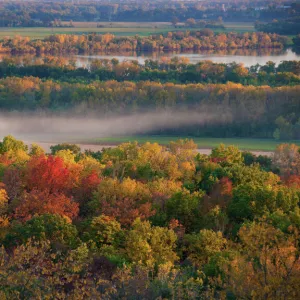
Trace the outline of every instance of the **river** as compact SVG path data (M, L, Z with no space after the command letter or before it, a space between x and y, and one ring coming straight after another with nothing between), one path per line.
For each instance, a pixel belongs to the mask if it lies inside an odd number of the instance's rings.
M115 58L120 61L133 60L137 60L140 64L144 64L146 59L157 60L161 60L165 58L180 57L185 57L189 59L190 63L197 63L201 61L208 60L218 63L230 63L234 62L238 63L242 63L247 67L258 64L263 65L272 60L277 65L282 61L300 60L300 53L297 53L290 48L286 49L239 49L219 51L215 51L187 52L183 53L165 52L141 53L132 52L114 53L101 53L93 55L72 55L62 56L63 59L75 61L77 67L88 67L93 59L111 59ZM39 56L22 55L20 56L12 56L20 62L31 61L39 60ZM3 53L0 57L0 61L11 56Z
M159 60L166 57L172 58L173 57L185 57L189 59L190 63L197 63L201 61L208 60L218 63L230 63L234 62L238 63L242 63L247 67L258 64L263 65L272 60L277 66L282 61L300 60L300 53L295 52L290 48L288 49L263 49L257 50L241 49L229 51L220 51L216 52L212 51L205 51L194 53L189 52L185 53L140 53L110 54L88 55L81 55L71 56L76 62L77 66L88 66L93 59L111 59L115 58L120 61L131 60L137 60L140 64L144 64L146 59Z

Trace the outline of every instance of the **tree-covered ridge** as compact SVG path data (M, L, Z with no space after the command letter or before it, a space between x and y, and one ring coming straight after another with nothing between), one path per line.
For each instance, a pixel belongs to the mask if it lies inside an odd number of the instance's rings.
M271 33L275 33L285 35L296 35L300 34L300 16L296 16L298 17L294 17L281 20L276 20L276 19L269 23L257 23L255 27L259 31L261 31Z
M216 20L220 17L227 21L246 21L282 19L291 16L295 16L299 15L299 4L294 1L288 2L284 0L277 1L267 0L248 1L242 0L228 1L219 1L214 1L177 1L112 1L114 2L106 1L97 2L93 1L75 2L48 1L22 1L4 2L0 4L0 16L2 20L2 26L8 27L51 26L58 24L60 27L61 21L80 21L89 22L93 21L100 22L106 21L139 22L170 22L175 18L182 22L189 18L212 20Z
M189 125L178 127L170 128L172 134L198 136L231 137L263 137L283 139L299 139L300 86L289 86L277 87L261 86L257 87L231 83L223 84L185 84L162 83L147 81L136 82L126 81L122 82L112 81L94 81L88 84L84 83L76 83L58 82L51 80L44 81L35 77L8 77L0 80L0 109L6 111L28 111L32 110L69 111L78 116L91 112L98 115L143 113L149 111L172 110L197 112L201 113L205 112L209 116L215 117L212 122L210 118L200 123L191 120ZM157 132L161 134L168 132L166 128Z
M20 77L29 76L38 77L42 79L52 79L62 81L88 83L97 79L103 81L111 80L124 81L142 81L149 80L164 83L170 82L175 83L227 83L228 81L238 83L245 85L266 85L275 86L296 85L300 84L300 61L283 61L276 66L275 62L270 61L263 65L258 64L250 67L246 67L242 64L232 63L214 63L208 60L193 64L189 63L189 59L185 57L162 57L160 61L152 60L146 60L145 64L141 64L137 61L126 61L120 62L116 59L94 59L84 67L77 67L75 61L71 59L61 57L49 56L37 58L38 57L26 56L22 58L16 56L4 58L0 65L0 77L9 77L16 76Z
M186 31L170 32L164 35L160 34L143 37L137 35L133 37L116 37L112 34L108 33L102 35L98 34L78 35L52 35L42 40L31 40L27 37L4 38L0 44L0 52L5 53L30 53L34 54L49 53L94 53L106 51L173 51L227 49L283 48L291 42L287 37L274 34L269 34L260 32L246 33L215 33L209 29L204 29L199 31Z
M28 146L8 135L0 145L0 242L2 246L0 254L0 294L3 299L57 298L154 299L222 299L229 295L237 299L245 299L250 295L256 299L298 298L300 289L299 231L300 227L300 148L294 145L283 144L278 147L272 159L240 151L233 146L226 147L222 145L212 150L211 155L201 155L196 153L196 146L192 140L178 140L167 145L128 143L96 153L91 151L81 152L77 145L62 144L52 147L51 154L47 154L37 145Z

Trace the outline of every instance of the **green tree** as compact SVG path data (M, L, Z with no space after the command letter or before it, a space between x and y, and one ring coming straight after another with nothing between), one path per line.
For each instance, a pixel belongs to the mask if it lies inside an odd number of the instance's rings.
M242 164L243 162L243 158L242 154L237 147L230 145L232 146L226 146L223 144L222 144L216 148L212 149L211 158L221 161L219 162L231 165L234 164Z
M29 155L34 156L38 156L45 155L45 151L42 147L35 143L33 143L30 148L30 150Z
M210 259L216 255L221 253L225 249L227 242L223 237L221 232L215 232L212 230L203 229L198 233L186 235L184 239L185 245L185 249L188 259L195 265L199 267L209 263Z
M281 210L286 213L294 210L298 207L299 197L297 190L292 189L285 186L277 186L273 187L269 185L259 186L254 186L251 184L244 184L240 185L233 190L233 196L232 201L229 205L228 210L229 216L234 220L241 222L245 219L249 219L251 220L255 217L261 217L266 214L272 213L280 209Z
M58 151L65 150L69 150L74 154L76 155L80 153L81 152L81 148L77 145L76 144L62 143L63 144L59 144L51 146L50 147L52 156L53 155L55 155Z
M7 152L11 152L15 153L19 150L26 152L28 151L28 146L23 143L25 142L16 139L12 136L10 135L5 137L4 137L2 142L0 142L0 154L3 154Z
M150 222L146 221L142 222L139 218L133 224L132 229L128 233L126 239L126 245L125 250L126 254L131 261L135 264L139 264L150 267L157 265L168 263L174 263L178 258L175 252L176 242L177 237L173 230L169 230L168 228L158 227L151 227Z
M123 238L122 235L122 231L120 223L115 220L114 218L103 215L93 218L90 223L87 227L82 238L86 241L93 241L98 249L102 249L102 252L108 253L109 252L114 253L119 248Z
M169 221L173 219L177 220L185 227L187 232L190 232L199 229L200 225L201 207L202 199L204 195L203 191L191 193L185 190L185 191L174 194L166 203L166 214Z
M25 224L17 222L13 222L10 230L4 239L3 244L8 247L10 246L14 246L26 243L30 239L32 238L36 240L47 240L51 241L52 245L67 247L76 247L79 241L76 227L74 225L70 224L68 220L58 215L46 214L45 215L37 216L26 222Z

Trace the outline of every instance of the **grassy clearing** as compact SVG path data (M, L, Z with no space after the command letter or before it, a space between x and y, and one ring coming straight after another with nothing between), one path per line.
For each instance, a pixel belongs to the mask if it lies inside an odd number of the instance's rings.
M136 34L143 36L148 35L151 33L155 32L155 30L150 28L96 28L84 27L82 28L23 28L4 28L6 29L1 28L0 33L0 38L7 37L13 37L18 35L25 37L29 37L32 39L41 39L46 37L52 34L73 34L78 35L92 33L110 33L114 34L118 36L132 36Z
M230 31L245 32L251 32L256 31L254 25L254 23L250 22L226 22L228 23L224 23L224 25L226 29L226 31Z
M171 31L186 30L198 30L201 28L190 28L184 27L180 28L176 28L167 22L152 22L154 23L146 22L99 22L99 24L106 27L101 28L97 28L97 22L74 22L74 28L41 28L37 27L27 28L0 28L0 39L5 37L24 36L29 37L32 39L41 39L52 34L85 34L93 32L98 33L111 33L117 36L133 36L137 34L141 36L147 36L151 34L164 33ZM226 30L216 28L215 32L228 32L232 31L243 32L255 31L253 23L233 23L225 23ZM70 22L64 22L68 24Z
M198 146L199 149L208 149L216 147L222 143L226 145L234 145L238 147L242 150L263 151L274 151L277 146L283 142L269 139L257 139L235 138L192 138ZM184 138L189 138L191 137L169 136L126 136L124 137L120 137L102 138L85 141L84 142L94 143L96 144L103 145L107 144L112 145L118 144L126 142L131 142L136 141L140 143L150 142L152 143L156 142L163 145L167 144L171 141ZM300 145L300 141L295 141L296 144Z
M73 22L74 29L75 28L97 28L97 24L104 27L99 29L112 28L120 28L118 29L125 28L156 28L164 28L173 27L171 23L169 22ZM67 26L71 23L67 22L62 22L62 24ZM183 23L181 24L180 22L180 25L184 25Z

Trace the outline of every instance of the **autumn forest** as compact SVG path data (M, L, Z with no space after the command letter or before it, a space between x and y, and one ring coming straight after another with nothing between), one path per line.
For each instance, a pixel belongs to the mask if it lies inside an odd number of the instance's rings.
M220 145L209 156L196 153L197 145L191 140L178 140L167 145L127 143L101 152L81 151L77 145L61 144L51 147L51 154L47 154L35 143L29 147L11 136L6 136L0 146L1 210L1 295L4 299L48 297L52 299L57 298L154 299L161 297L173 299L203 298L210 299L229 297L247 298L250 292L255 299L291 299L299 296L299 236L298 229L300 225L299 194L300 151L298 146L285 144L277 148L273 160L264 156L257 157L248 152L240 152L236 147Z
M300 298L300 62L300 34L299 29L300 5L283 0L227 1L103 1L57 1L2 2L0 9L0 300L30 299L185 300L195 299L240 300L295 300ZM31 35L35 27L37 32L50 28L52 34L42 37ZM270 144L267 150L260 147L260 140ZM248 144L240 148L236 145L242 138ZM149 32L143 29L145 21L150 22ZM209 144L213 140L223 141L218 146ZM114 30L117 22L123 22L120 30ZM112 142L100 142L103 137ZM85 28L78 27L81 21Z

